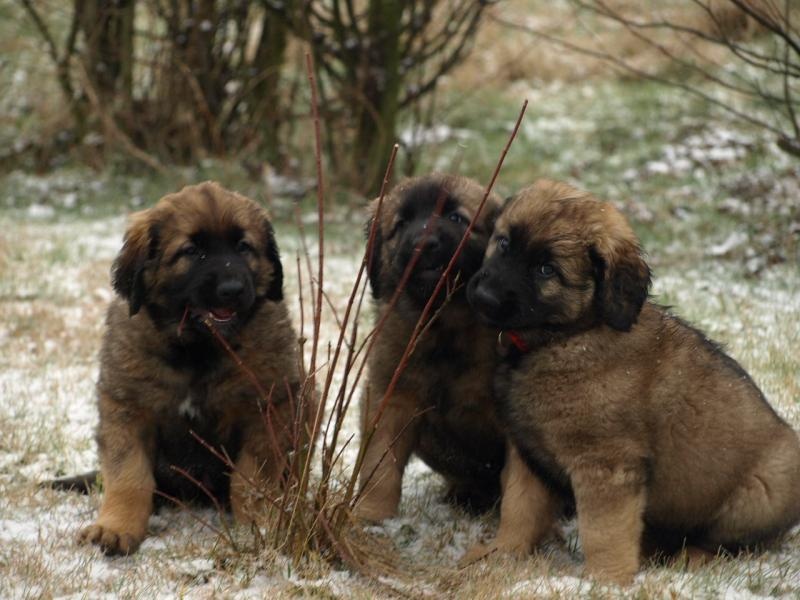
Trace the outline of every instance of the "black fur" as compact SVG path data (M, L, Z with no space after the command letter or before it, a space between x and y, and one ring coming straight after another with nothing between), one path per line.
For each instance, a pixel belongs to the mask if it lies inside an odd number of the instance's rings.
M278 302L283 300L283 269L279 251L271 224L267 223L266 244L265 242L266 252L266 256L273 265L273 279L266 293L266 299Z
M190 433L193 432L202 440L222 453L235 459L241 449L241 433L236 429L225 439L220 439L215 429L214 416L201 413L198 418L191 418L179 415L161 421L157 433L156 452L153 471L156 482L156 497L160 496L169 502L169 497L200 504L210 504L214 501L207 495L206 490L223 506L227 505L229 495L230 479L227 466ZM176 465L202 484L202 488L189 478L174 469Z
M113 263L111 276L113 289L122 297L128 301L131 316L136 315L146 300L146 292L144 282L144 273L149 261L156 260L158 251L159 239L159 231L157 225L152 225L148 232L148 243L147 248L135 248L131 247L129 238L124 240L123 247Z
M383 240L379 225L376 224L372 246L368 250L366 258L367 264L367 273L373 297L378 300L381 296L381 256ZM366 238L369 240L369 236L372 228L373 218L367 222L365 229Z
M51 480L47 480L40 483L39 487L48 487L60 491L74 492L87 495L91 492L98 482L99 471L95 470L73 476L63 477Z
M636 322L643 305L648 296L651 279L650 269L641 258L638 251L634 254L637 259L630 259L628 254L624 254L624 259L610 266L596 248L592 247L588 250L595 271L596 289L595 303L598 313L610 327L620 331L629 331Z

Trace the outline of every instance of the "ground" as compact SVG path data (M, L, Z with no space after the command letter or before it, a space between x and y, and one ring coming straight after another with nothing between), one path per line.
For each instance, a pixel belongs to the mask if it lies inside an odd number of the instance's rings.
M761 555L716 562L692 572L663 567L644 568L630 588L602 587L582 577L582 560L574 522L562 522L561 533L529 560L493 560L459 572L456 559L474 542L493 535L498 516L470 517L442 503L443 482L418 461L410 463L399 517L368 531L396 548L398 567L373 580L316 562L298 572L285 557L233 550L207 526L220 524L214 511L165 509L151 519L149 536L136 556L110 559L74 543L75 532L94 517L100 499L38 489L41 479L96 467L94 385L104 310L112 295L107 271L120 245L126 213L150 204L181 182L215 178L270 205L287 273L285 294L298 318L296 260L300 247L291 201L269 194L261 183L249 182L236 165L210 161L179 172L173 180L109 168L99 173L71 163L42 176L15 170L0 177L0 594L3 598L106 597L445 597L460 598L539 597L725 598L800 597L800 528ZM654 297L720 341L751 374L778 412L796 428L800 428L800 254L800 162L777 149L771 134L727 118L679 92L639 81L605 77L560 81L549 75L498 81L489 51L482 47L486 76L478 80L458 72L443 93L438 125L405 137L422 143L415 161L419 172L435 169L458 171L487 183L523 99L531 104L497 185L503 196L541 176L565 179L617 203L632 221L655 272ZM362 256L363 201L328 209L325 290L341 313ZM315 228L312 197L297 205L307 231ZM330 310L323 317L322 344L336 336ZM357 411L350 410L345 432L357 433ZM356 450L346 449L345 471Z

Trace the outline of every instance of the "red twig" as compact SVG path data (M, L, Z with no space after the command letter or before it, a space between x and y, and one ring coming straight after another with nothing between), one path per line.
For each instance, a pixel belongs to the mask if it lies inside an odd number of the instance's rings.
M196 514L190 508L183 500L159 490L155 490L155 494L172 502L197 522L217 535L221 539L225 540L228 544L235 552L239 551L237 546L230 532L226 525L225 532L214 526L209 522ZM219 520L224 523L224 519L222 518Z
M184 312L178 327L177 330L177 337L181 337L182 334L185 328L186 323L189 315L190 309L188 303L184 310Z
M236 551L238 550L231 532L224 517L224 510L216 497L205 485L193 476L186 470L175 465L170 465L170 469L176 472L191 482L201 490L212 502L220 517L220 521L224 529L229 542L232 548ZM161 493L166 497L169 495Z
M527 98L524 102L512 132L505 146L481 201L450 261L440 277L435 288L423 310L412 333L411 339L399 362L371 424L371 430L375 428L384 411L402 373L408 363L413 345L421 330L425 325L436 298L450 275L455 264L463 250L470 236L476 221L484 207L498 176L510 147L517 134L528 104Z
M205 317L202 322L211 332L215 338L231 357L239 368L251 381L260 395L261 399L266 405L266 414L267 426L273 447L273 451L278 457L280 454L280 445L277 439L273 422L272 417L274 410L272 399L274 388L274 383L268 394L265 390L255 373L245 364L223 336L218 331L209 317ZM264 407L259 402L259 411L263 413ZM282 423L283 428L286 429L286 424Z

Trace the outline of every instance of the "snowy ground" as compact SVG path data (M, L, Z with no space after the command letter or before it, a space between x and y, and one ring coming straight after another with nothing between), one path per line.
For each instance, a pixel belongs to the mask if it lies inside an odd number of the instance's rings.
M418 461L409 465L400 517L372 530L376 536L388 536L398 549L407 573L378 583L319 565L317 574L298 576L281 557L234 557L197 518L214 523L220 517L209 511L164 510L150 520L150 535L135 556L111 559L74 543L74 533L93 518L99 499L36 489L40 479L95 467L96 454L92 437L96 421L93 386L104 309L109 299L108 268L120 242L124 219L53 218L51 213L37 208L0 214L0 365L0 595L4 598L72 597L291 597L366 597L404 595L414 597L596 597L608 594L636 597L704 597L727 598L796 597L800 594L800 529L768 553L747 560L721 561L692 574L655 567L642 572L629 590L602 588L581 577L581 560L574 523L563 523L562 537L547 544L541 555L526 561L496 560L460 572L454 567L461 553L479 538L492 535L496 518L474 519L457 512L440 502L441 481ZM795 261L771 266L757 279L744 278L732 264L718 259L723 250L712 246L706 255L691 261L679 260L680 248L664 249L654 293L725 344L751 373L783 416L800 428L800 357L796 345L800 335L800 278ZM326 287L335 303L343 307L360 258L360 238L352 236L330 242ZM298 243L289 226L279 227L287 273L294 273L292 254ZM356 432L356 411L350 411L348 430ZM287 276L287 297L293 298L294 277ZM322 336L333 337L334 329L328 325Z

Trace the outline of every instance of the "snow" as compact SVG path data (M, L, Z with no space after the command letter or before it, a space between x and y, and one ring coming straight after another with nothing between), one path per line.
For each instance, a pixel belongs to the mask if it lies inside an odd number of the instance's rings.
M225 567L217 558L221 542L193 517L218 525L219 515L203 509L190 514L166 508L149 520L150 535L133 558L106 559L93 549L75 546L73 535L96 514L97 498L35 489L36 482L59 473L77 473L97 466L93 436L97 420L93 388L104 307L113 294L108 285L108 266L119 247L124 218L48 222L31 217L28 221L0 223L14 245L24 248L0 283L0 289L10 300L1 305L0 340L5 348L0 373L0 426L5 437L0 440L0 564L16 565L10 572L0 565L0 575L8 580L4 597L138 595L169 598L179 592L192 599L219 595L249 599L286 588L311 595L320 589L344 597L364 581L358 576L335 570L306 579L278 560L268 564ZM750 370L780 414L797 427L800 423L798 357L789 350L800 335L800 280L794 264L780 264L764 270L757 281L737 278L723 257L744 241L739 233L716 243L691 268L659 268L654 288L657 301L665 296L679 314L704 328ZM387 538L412 563L451 570L470 545L493 535L497 520L471 518L442 503L443 481L416 458L407 467L399 516L369 530L374 535ZM800 588L799 530L765 559L736 562L725 579L713 583L665 569L651 569L638 575L636 586L653 586L680 595L703 594L708 584L723 598L755 598L760 592L746 588L747 573L775 586L780 597ZM596 595L603 589L582 576L582 565L575 521L562 522L559 536L546 544L541 553L553 564L546 574L525 575L496 589L501 597ZM324 285L340 315L361 257L360 236L348 236L345 241L330 239ZM343 439L352 438L342 457L344 470L353 463L357 450L358 410L354 407L349 414ZM288 272L294 272L293 253L300 247L289 226L281 226L281 245ZM406 590L411 595L437 596L440 589L421 580ZM322 348L337 334L331 313L325 312ZM296 298L296 277L286 277L286 298ZM685 252L684 245L661 250L661 256ZM384 583L401 590L409 584L387 578ZM36 327L35 319L45 319L46 327ZM29 328L20 328L24 320L34 320ZM296 300L289 301L297 317ZM337 372L334 387L342 381Z
M439 124L426 128L420 127L408 128L400 131L399 138L403 145L410 148L419 147L423 147L438 144L452 139L461 140L465 140L474 136L473 132L466 129L452 128L448 126Z

